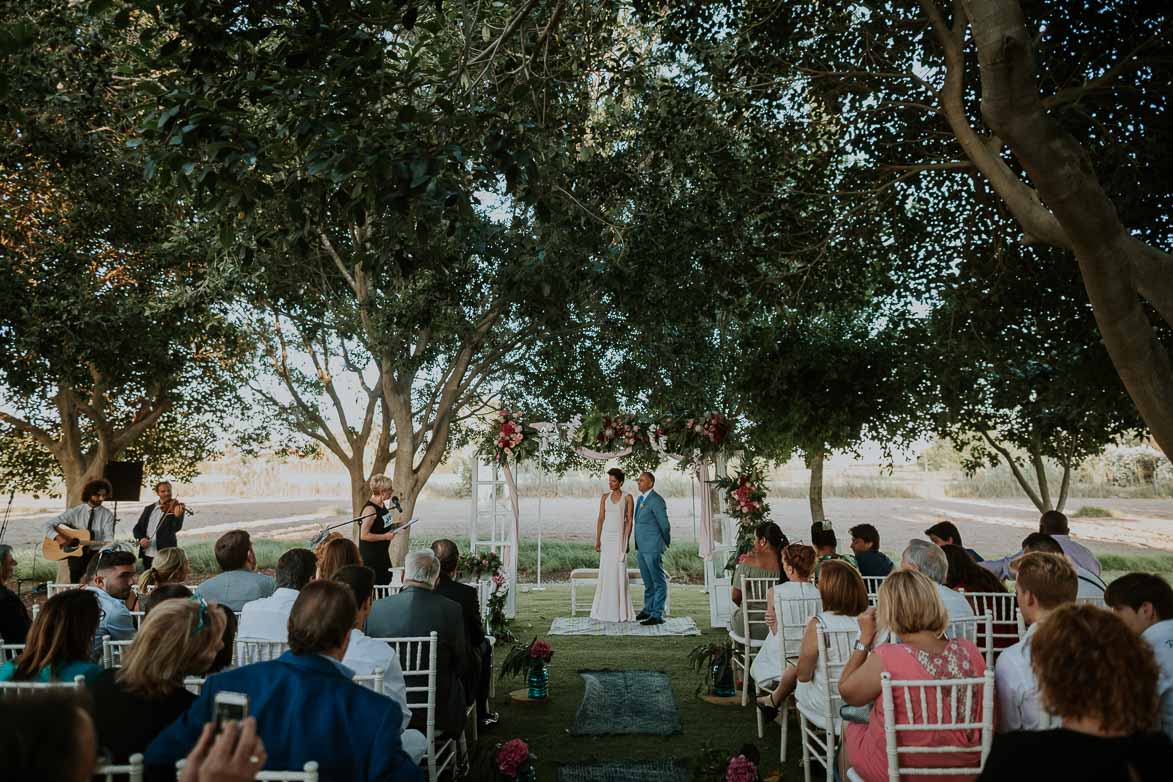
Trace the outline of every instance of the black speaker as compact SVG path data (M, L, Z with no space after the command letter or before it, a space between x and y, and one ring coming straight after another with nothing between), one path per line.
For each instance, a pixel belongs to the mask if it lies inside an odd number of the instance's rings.
M108 499L114 501L139 501L142 485L144 466L142 462L108 462L104 469L104 478L111 483L113 493Z

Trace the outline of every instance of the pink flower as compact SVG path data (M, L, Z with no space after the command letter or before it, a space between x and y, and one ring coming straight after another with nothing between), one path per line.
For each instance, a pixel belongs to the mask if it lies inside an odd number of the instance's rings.
M506 579L504 575L499 572L492 577L492 581L495 585L499 587L504 585Z
M522 739L514 739L504 744L498 751L496 755L497 766L500 771L510 777L516 777L519 771L529 758L529 752L527 744Z
M743 755L738 755L731 759L727 768L726 777L726 782L755 782L758 778L757 770L756 766Z
M551 648L549 644L542 640L536 640L531 646L529 650L529 656L534 659L545 659L549 657L551 652Z

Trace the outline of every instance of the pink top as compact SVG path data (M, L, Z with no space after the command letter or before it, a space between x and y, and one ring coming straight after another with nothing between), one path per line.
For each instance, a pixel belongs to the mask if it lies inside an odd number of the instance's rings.
M932 655L907 644L884 644L876 647L872 653L879 656L884 670L889 673L894 683L903 680L940 680L981 677L985 672L985 663L981 652L971 641L952 638L940 655ZM897 734L900 747L957 747L974 748L974 753L900 754L901 767L939 767L978 766L980 762L980 730L939 730L935 731L908 731ZM846 743L851 767L867 782L888 782L888 766L882 700L877 696L867 725L847 723ZM893 702L897 725L910 722L902 689L893 687ZM918 776L914 779L964 782L977 776ZM968 721L981 721L980 688L973 695L973 711ZM926 698L928 721L937 722L936 695ZM914 711L920 719L920 693L914 689L910 694Z

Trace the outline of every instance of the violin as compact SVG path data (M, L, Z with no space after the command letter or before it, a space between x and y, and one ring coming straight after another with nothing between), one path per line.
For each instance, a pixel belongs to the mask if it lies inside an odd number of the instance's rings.
M172 498L160 504L160 508L164 516L169 515L173 515L177 517L181 516L188 512L186 506L176 498Z

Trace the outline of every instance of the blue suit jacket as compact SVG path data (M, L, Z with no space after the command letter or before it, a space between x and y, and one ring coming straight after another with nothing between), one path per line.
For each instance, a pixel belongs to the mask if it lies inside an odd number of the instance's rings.
M634 536L637 551L648 553L662 553L670 544L670 530L665 499L652 489L640 505L637 497L636 502L639 507L634 519Z
M399 705L394 700L352 682L334 662L317 654L299 655L287 652L274 661L257 663L210 676L193 706L151 742L144 757L154 777L165 769L172 780L176 761L186 756L197 741L204 724L212 719L214 695L222 690L248 694L250 716L254 716L268 756L266 770L301 770L307 761L318 761L321 782L420 782L424 775L402 750L400 740L402 717Z

